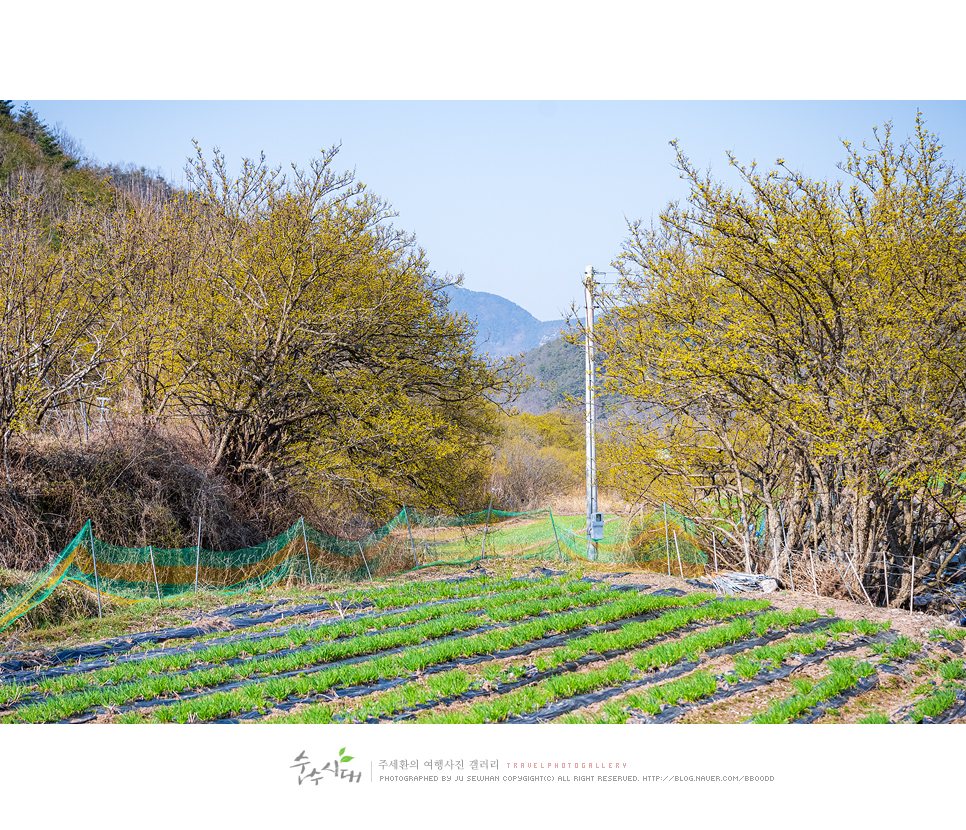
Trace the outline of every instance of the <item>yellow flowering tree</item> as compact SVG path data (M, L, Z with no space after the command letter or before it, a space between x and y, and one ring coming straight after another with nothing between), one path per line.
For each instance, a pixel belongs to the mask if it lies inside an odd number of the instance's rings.
M305 170L295 169L287 177L261 160L245 160L238 175L230 174L220 153L209 163L199 151L190 178L199 220L200 256L189 294L194 323L181 344L179 365L193 367L190 380L175 396L186 410L202 420L212 445L212 465L232 471L239 481L281 487L301 486L349 506L378 511L400 503L465 506L483 486L486 439L496 429L490 399L510 391L509 367L475 356L471 321L448 311L446 288L454 280L436 277L413 239L391 226L391 209L347 174L333 170L334 147Z
M629 397L634 407L610 448L616 469L637 471L625 479L629 490L669 499L730 535L749 561L783 577L792 565L807 573L807 556L834 566L853 590L896 603L908 598L913 555L919 576L940 571L962 540L963 463L966 458L966 337L966 190L960 173L943 158L938 138L927 131L920 116L913 137L896 146L887 127L871 148L846 145L842 182L812 180L779 161L769 173L729 158L740 185L731 189L695 168L677 147L677 165L691 188L686 205L670 204L653 227L634 222L617 263L622 285L608 298L611 314L599 337L610 391ZM763 525L764 531L751 543L749 534Z

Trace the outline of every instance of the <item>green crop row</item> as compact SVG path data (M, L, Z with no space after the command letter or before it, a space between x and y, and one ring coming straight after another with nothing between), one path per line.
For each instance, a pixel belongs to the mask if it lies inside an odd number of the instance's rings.
M753 631L753 623L746 619L738 619L728 624L696 632L677 640L659 644L637 652L629 659L617 661L603 669L554 677L533 686L513 691L494 700L483 701L457 713L430 713L416 718L417 722L440 723L474 723L495 722L506 719L510 714L534 711L558 699L588 692L625 682L642 672L669 665L688 659L696 659L701 653L748 637ZM784 623L792 626L792 615L776 611L772 613L773 623L776 627Z
M821 631L787 638L752 650L743 655L736 656L734 662L736 674L744 678L753 678L766 664L773 668L777 667L791 654L800 654L807 655L826 647L833 636L854 633L870 636L889 628L889 623L881 623L865 620L843 620L831 624Z
M259 674L264 675L294 672L312 665L412 645L459 630L478 626L479 618L469 615L456 616L417 625L405 630L353 638L343 643L328 643L307 651L252 663L219 667L173 676L151 676L132 683L123 683L114 688L91 689L25 706L5 718L3 722L59 720L97 706L109 707L189 690L214 686ZM460 656L468 649L484 649L473 653L484 653L495 648L507 648L545 636L550 632L574 630L590 624L599 624L671 606L695 604L711 599L709 595L695 594L680 598L625 594L613 602L593 608L541 617L506 628L408 650L402 654L371 660L364 664L317 670L312 676L283 679L305 681L311 691L317 692L345 683L341 678L346 675L359 678L356 682L369 682L379 679L384 660L410 671ZM193 699L164 707L177 713L188 704L195 705L199 702ZM217 692L204 699L220 700L219 695L236 695L232 692ZM279 681L271 680L262 685Z
M589 718L578 715L569 716L561 721L571 723L624 723L630 715L629 709L633 708L652 714L658 714L663 703L674 704L678 698L689 701L708 696L717 690L717 683L712 679L701 679L692 684L683 682L686 677L655 688L644 694L631 695L603 706L599 714ZM736 674L748 678L757 674L766 663L774 667L778 665L790 654L810 654L827 644L832 635L826 631L788 637L774 643L759 647L734 658ZM888 627L888 623L884 624L861 620L857 621L841 621L834 624L835 634L845 634L857 631L863 634L873 634ZM818 613L798 608L793 613L794 625L818 618ZM758 623L767 623L767 614L759 618Z
M388 587L331 592L320 595L315 599L338 606L333 611L347 610L350 605L370 601L376 609L382 610L409 606L424 602L455 599L478 596L500 595L517 590L522 590L521 586L533 586L557 584L574 594L596 586L578 581L567 582L545 577L525 583L518 579L496 580L486 577L475 577L468 580L452 583L438 582L392 585ZM276 630L283 621L275 620L244 628L244 637ZM196 638L192 641L198 643L226 637L224 632L218 631ZM132 648L132 653L157 648L153 644ZM294 619L294 614L287 619Z
M941 682L931 694L917 702L910 716L913 722L920 723L926 718L931 718L935 717L951 707L955 703L957 691L962 688L962 684L954 682L966 676L966 667L963 660L953 660L939 664L938 670Z
M116 684L158 674L179 671L200 663L219 664L244 656L260 656L290 648L302 648L309 644L327 642L362 635L370 631L425 622L445 616L478 612L486 613L494 620L504 620L531 615L545 609L560 610L571 607L578 601L585 605L594 605L613 597L615 592L605 589L592 590L592 585L580 583L587 588L575 594L568 593L567 586L543 584L488 599L477 598L409 610L385 616L332 623L312 629L295 628L278 637L254 640L240 639L193 652L154 656L85 673L66 675L29 684L0 684L0 703L18 699L27 691L32 689L44 694L62 694L81 690L92 685Z
M495 579L491 577L482 576L457 582L417 582L395 585L377 590L353 589L344 593L347 602L371 601L378 609L402 606L441 599L460 598L477 593L496 593L518 589L522 582L518 579ZM549 581L549 578L542 578L538 581Z
M949 660L938 665L937 670L941 681L932 693L918 701L910 714L910 719L916 723L920 723L927 717L935 717L949 708L955 703L957 691L963 688L962 684L953 682L966 678L966 667L963 660ZM859 719L856 723L867 724L887 724L891 722L883 712L875 711Z
M683 677L652 687L645 692L628 694L619 700L605 703L595 715L570 714L559 718L556 722L574 724L619 724L626 723L636 710L653 715L659 714L663 705L675 705L682 700L690 702L712 695L717 689L717 681L709 671L697 671Z
M196 712L192 701L176 704L171 711L159 710L155 717L161 721L182 720L194 714L203 720L218 717L225 711L241 711L270 706L270 700L281 700L293 694L301 696L323 692L334 686L358 685L382 679L405 677L435 665L466 657L472 657L519 646L554 633L564 633L592 624L599 624L642 613L709 600L709 595L692 595L688 597L637 597L632 595L620 603L621 608L609 608L606 615L583 611L556 617L536 619L515 627L485 633L456 642L440 643L383 658L369 665L348 667L349 671L308 678L294 678L280 689L258 688L247 687L239 693L230 693L224 702L229 707L219 712L221 701L201 702Z
M748 723L769 724L786 723L803 712L855 685L860 679L875 674L874 666L850 657L829 658L827 664L831 671L814 685L808 678L797 678L792 681L798 693L789 698L776 702L767 710L750 719Z
M590 634L551 650L535 659L534 666L539 673L547 672L579 658L614 650L625 650L700 620L715 619L767 608L766 602L753 600L716 600L705 605L693 608L682 608L666 612L656 619L626 625L617 631ZM426 684L408 684L416 688L397 689L380 696L377 700L363 701L346 709L345 705L318 704L294 715L284 715L273 717L270 722L286 722L309 723L329 722L336 717L364 720L369 717L387 717L397 711L434 699L438 677ZM458 675L459 690L448 694L462 694L470 689L472 682L467 674L460 669L445 674ZM500 678L500 666L496 666L496 671L485 673L491 682ZM789 624L797 624L797 617L786 615ZM780 618L776 615L771 618L777 623Z
M183 722L193 717L205 720L223 717L227 712L269 708L273 700L283 700L292 696L305 697L320 694L334 688L362 685L384 679L405 678L436 665L458 659L474 657L520 646L554 633L565 633L583 628L589 624L599 624L671 607L696 604L711 599L709 595L696 594L681 598L627 595L614 607L592 609L530 620L514 627L495 630L463 639L437 643L376 659L365 663L325 670L310 676L287 678L281 683L272 682L244 688L235 692L218 693L203 700L181 702L152 713L154 719L165 722L177 720Z

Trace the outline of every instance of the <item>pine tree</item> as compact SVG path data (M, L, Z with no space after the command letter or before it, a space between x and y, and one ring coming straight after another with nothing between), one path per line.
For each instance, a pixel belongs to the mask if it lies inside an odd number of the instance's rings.
M16 123L18 131L23 135L37 143L46 158L51 159L59 159L63 154L60 146L57 140L46 125L29 106L26 101L20 110Z

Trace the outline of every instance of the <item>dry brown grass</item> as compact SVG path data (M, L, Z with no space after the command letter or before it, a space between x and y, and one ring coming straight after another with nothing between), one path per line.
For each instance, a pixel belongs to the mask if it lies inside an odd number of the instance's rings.
M17 625L19 630L35 628L48 628L73 620L94 618L98 616L98 599L96 593L77 583L71 582L62 582L48 598L19 618ZM32 578L35 575L29 572L0 570L0 592L18 585ZM116 609L118 604L101 595L101 613L111 613Z
M300 508L283 494L245 493L219 473L208 469L207 450L187 428L175 424L163 425L151 420L121 418L92 433L90 443L39 435L16 443L11 454L13 484L0 478L0 567L37 570L46 566L71 540L89 518L98 539L123 546L190 547L197 543L198 518L202 517L202 545L211 549L244 549L276 534L298 520Z

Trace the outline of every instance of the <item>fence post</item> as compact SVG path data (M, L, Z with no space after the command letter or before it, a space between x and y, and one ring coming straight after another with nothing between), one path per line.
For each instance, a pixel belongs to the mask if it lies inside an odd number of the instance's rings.
M868 595L864 587L864 585L860 577L848 552L845 552L846 557L859 583L859 585L870 606L875 607Z
M372 577L361 543L361 541L357 542L357 543L365 565L367 572L369 576L370 582L373 582Z
M155 562L153 554L153 545L149 546L149 550L154 578L156 585L156 589L159 605L161 604L161 597L159 588L159 584L157 575Z
M882 550L882 557L884 573L884 585L886 601L886 607L888 607L890 603L889 593L887 561L885 551L885 547Z
M308 546L304 520L304 516L300 518L304 543L310 579L310 584L314 585L314 580L309 553L309 548Z
M838 564L833 553L831 556L831 560L836 569L839 574L843 584L849 594L851 600L855 603L855 598L851 591L850 587L848 585L843 573Z
M713 540L714 560L714 564L715 572L718 573L718 565L716 543L716 537L714 531L712 533Z
M84 444L89 443L89 427L87 414L86 409L86 405L83 401L79 401L79 404L83 418L84 432Z
M196 554L196 572L194 590L197 594L198 586L198 581L200 565L200 548L202 524L202 518L199 512L199 521Z
M489 504L487 513L487 517L482 541L481 552L481 560L485 558L485 544L492 504L493 497L493 493L491 490L491 496Z
M679 566L680 576L684 579L683 569L681 561L678 543L676 536L676 529L674 532L674 538L677 555Z
M416 555L416 550L411 531L411 526L408 514L408 508L404 504L403 508L406 518L408 534L411 546L411 549L416 567L419 567L418 559Z
M789 548L787 561L791 585L792 590L796 590L793 577L791 563L791 551ZM782 531L783 543L783 547L788 547L787 542L787 537L780 509L778 511L778 515Z
M814 558L813 554L813 550L810 546L809 551L811 566L812 573L813 587L816 597L820 596L819 595L817 589L817 583L815 571Z
M559 537L556 530L555 523L552 512L552 509L548 507L548 510L550 517L555 538L557 548L558 552L558 559L562 561L563 560L562 553L560 548Z
M665 501L664 506L664 517L666 541L667 564L668 570L668 575L671 575L669 536L668 528L667 505Z
M98 617L102 619L101 596L99 588L99 581L97 569L96 557L94 547L94 539L92 531L92 524L89 519L88 525L90 541L91 553L93 563L95 582L95 586L97 595L98 607Z
M916 558L913 554L912 561L911 581L910 586L910 613L913 613L914 583L915 579L915 562Z

